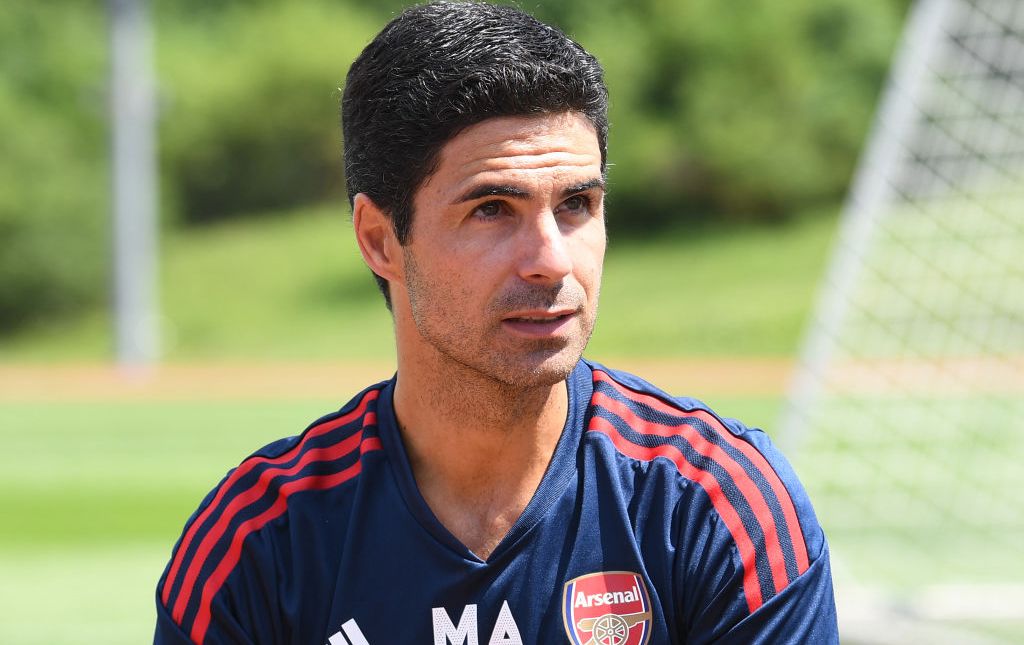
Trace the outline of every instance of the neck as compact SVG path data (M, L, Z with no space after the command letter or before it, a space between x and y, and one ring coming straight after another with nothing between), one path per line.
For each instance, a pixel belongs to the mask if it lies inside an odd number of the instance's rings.
M566 382L532 387L514 387L491 378L472 369L439 355L435 360L420 360L414 365L399 359L398 378L394 397L396 414L414 469L446 464L445 476L454 476L465 470L479 469L494 477L500 477L503 471L520 472L523 464L506 461L496 464L487 458L500 451L505 459L530 460L541 458L546 463L563 428L567 412Z
M402 360L400 353L394 403L401 433L419 490L442 524L476 554L485 559L523 511L539 485L563 429L568 410L565 380L552 385L523 388L511 387L441 355Z

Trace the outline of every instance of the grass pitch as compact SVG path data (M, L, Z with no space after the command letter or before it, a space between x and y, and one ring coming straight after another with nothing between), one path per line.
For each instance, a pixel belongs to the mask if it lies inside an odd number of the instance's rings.
M136 644L152 640L155 584L184 523L208 490L247 454L270 440L301 431L306 423L344 402L151 402L119 403L97 402L0 404L0 435L5 449L0 456L0 504L4 517L0 525L0 602L5 610L0 625L0 642L14 644Z
M0 403L0 502L4 520L0 524L0 644L126 645L152 640L155 586L185 522L207 492L242 458L274 439L301 432L309 422L343 405L348 400L144 401L110 403L106 401ZM727 413L761 425L774 417L778 401L768 397L741 399L720 397L712 401Z

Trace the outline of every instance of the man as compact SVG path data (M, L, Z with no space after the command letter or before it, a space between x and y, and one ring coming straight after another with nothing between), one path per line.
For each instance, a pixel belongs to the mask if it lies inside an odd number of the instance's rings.
M827 548L806 496L791 470L763 433L718 417L694 400L672 398L639 379L580 359L595 322L605 242L606 94L598 61L561 33L512 8L441 3L412 8L393 20L362 53L349 72L342 105L346 169L358 244L393 313L398 361L396 378L370 387L296 437L271 444L243 462L211 493L188 523L157 590L159 643L454 644L836 643L837 639Z

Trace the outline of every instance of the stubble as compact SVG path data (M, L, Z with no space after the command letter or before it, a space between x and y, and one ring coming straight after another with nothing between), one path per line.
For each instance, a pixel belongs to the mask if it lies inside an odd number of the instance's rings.
M404 248L406 282L412 319L421 337L435 349L442 359L456 369L468 370L496 385L515 391L549 387L562 381L572 372L593 332L596 310L587 307L586 295L581 285L564 281L554 285L542 285L519 282L486 304L483 311L470 311L465 304L472 301L471 288L449 284L420 270L412 253ZM565 338L530 339L514 338L502 329L501 319L510 312L535 309L549 310L555 307L578 310L575 330Z

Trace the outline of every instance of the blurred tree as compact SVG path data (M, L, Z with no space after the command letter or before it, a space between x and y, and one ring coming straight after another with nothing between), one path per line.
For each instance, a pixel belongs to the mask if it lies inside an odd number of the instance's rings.
M601 13L608 19L581 20L573 13L566 19L578 21L577 36L604 61L612 96L612 221L621 229L636 230L686 219L777 219L816 202L839 199L844 192L874 108L902 16L893 0L639 0Z
M0 127L5 135L0 143L0 333L41 319L56 316L101 298L108 267L106 140L104 76L106 66L103 16L90 3L69 1L45 3L17 0L7 3L0 17Z
M347 66L374 34L376 23L357 10L337 2L282 3L264 0L232 1L211 10L206 3L188 2L186 8L174 4L162 13L159 49L163 96L165 105L161 131L167 207L188 222L200 222L311 203L343 194L343 182L337 102Z

